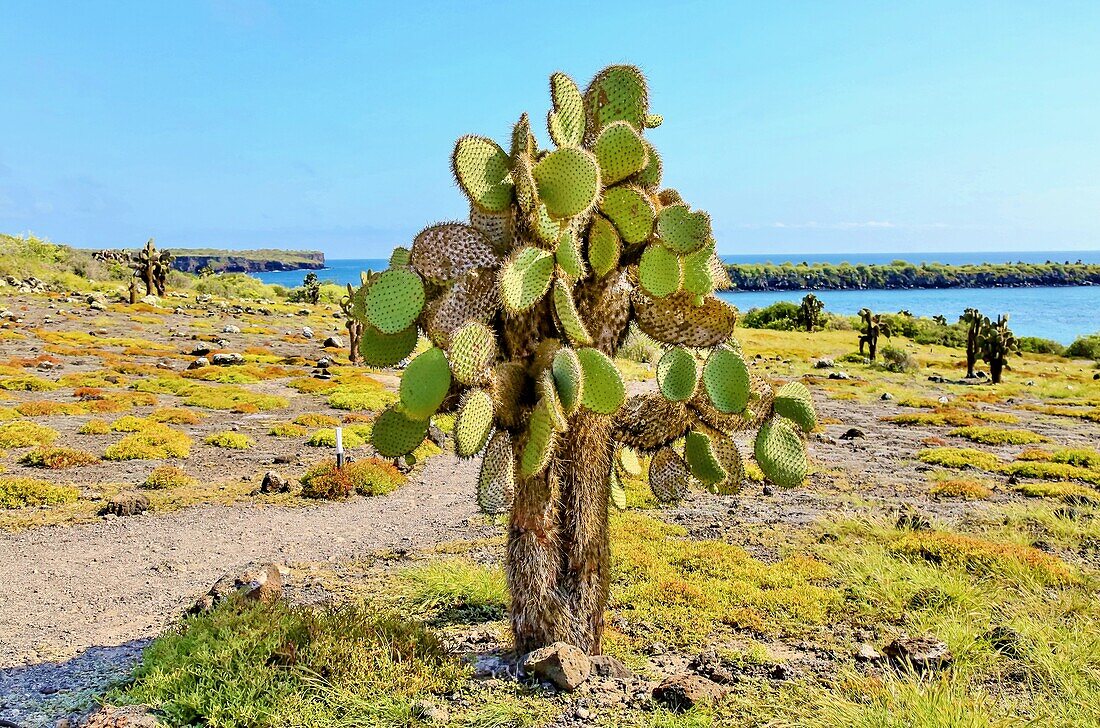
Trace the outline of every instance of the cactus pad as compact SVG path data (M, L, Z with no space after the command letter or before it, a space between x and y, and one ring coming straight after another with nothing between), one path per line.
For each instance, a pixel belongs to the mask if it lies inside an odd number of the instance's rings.
M636 129L640 130L644 127L648 112L648 92L645 79L640 70L633 66L623 65L605 67L590 83L584 94L584 100L588 121L587 135L589 142L605 127L619 120L628 122Z
M600 204L600 210L615 226L624 242L631 244L638 243L648 238L652 231L656 214L653 204L640 188L626 185L607 188L604 192Z
M491 396L483 389L471 389L466 393L460 406L455 420L453 433L457 455L461 458L469 458L481 451L490 435L493 422L493 404Z
M476 269L468 272L455 281L447 292L433 303L425 312L423 321L425 330L432 341L441 346L448 346L453 333L470 320L488 322L500 308L496 271L485 269Z
M755 439L754 452L756 460L764 474L770 481L782 487L793 487L799 485L807 476L808 466L804 444L791 422L782 418L774 417L764 422Z
M639 264L638 273L641 286L649 295L655 298L662 298L676 292L680 288L682 275L680 258L662 245L647 245L642 255Z
M626 510L627 506L627 494L618 473L616 469L612 468L609 473L609 499L611 503L617 510L622 511Z
M588 233L588 259L594 273L598 277L602 277L618 266L622 245L617 231L612 223L601 215L594 215Z
M559 239L558 245L555 254L556 263L566 275L574 281L584 278L587 274L587 269L580 250L580 242L575 231L571 228L567 228Z
M433 347L416 356L407 366L401 380L399 391L400 399L406 413L413 419L427 419L439 409L451 386L451 372L446 356L440 348Z
M429 421L412 418L398 406L392 404L377 417L372 426L372 445L382 456L391 458L407 455L417 448L425 439Z
M539 202L536 184L533 174L533 164L531 156L524 153L520 153L513 156L511 173L514 183L516 200L520 209L527 214L533 212Z
M576 308L570 288L560 279L555 282L553 294L554 307L559 321L570 342L575 345L582 346L590 345L592 340Z
M647 141L643 140L647 153L647 165L633 179L634 182L648 189L654 190L659 187L663 169L661 158L655 147Z
M711 262L714 252L713 245L708 245L695 252L687 254L682 257L683 271L683 289L696 295L698 303L702 303L701 298L713 293L716 287L716 282Z
M695 295L681 290L664 298L635 301L636 320L640 330L660 342L695 347L711 347L724 342L732 335L736 320L736 309L717 298L707 297L702 305L695 305Z
M659 387L663 395L670 401L685 401L693 396L698 380L698 374L695 358L687 349L678 346L668 349L662 356L658 363L656 376Z
M525 155L529 158L535 158L538 152L536 141L531 131L530 120L528 115L525 111L513 127L511 139L511 157L514 158L521 155Z
M559 147L576 147L582 143L585 132L585 112L583 98L574 81L564 73L556 72L550 76L550 89L553 108L548 114L548 130L552 140Z
M411 354L415 348L418 338L418 329L414 324L403 331L393 334L385 334L372 326L366 325L363 329L359 343L359 350L365 364L376 367L388 367L397 365Z
M657 216L656 225L657 236L665 246L675 253L682 255L696 251L708 243L711 238L711 224L709 215L701 211L691 212L686 204L675 204L662 209Z
M560 347L554 356L551 369L560 402L566 414L572 414L582 402L585 382L583 369L576 350L566 347Z
M782 386L775 392L774 409L776 413L791 420L805 432L811 432L817 425L816 413L810 393L803 383L796 381L792 381Z
M533 174L539 197L553 218L568 218L588 212L594 206L600 190L600 170L594 155L582 149L574 147L563 147L542 158L534 167Z
M513 241L513 221L511 208L501 213L486 213L471 204L470 217L470 225L484 235L498 254L510 249Z
M695 431L689 431L685 439L684 456L690 471L694 477L705 485L712 486L725 480L728 475L721 462L713 446L711 437L703 432Z
M710 433L711 445L723 469L727 475L725 479L714 484L715 491L723 495L730 495L738 493L745 476L744 465L739 451L733 440L729 438L716 433Z
M511 202L513 194L513 185L509 175L509 155L490 139L477 136L464 136L458 140L452 155L452 168L454 175L472 203L486 212L500 212L505 210Z
M544 370L540 376L537 384L541 402L545 404L553 428L558 432L564 432L568 430L568 421L558 395L552 374L550 370Z
M494 268L500 265L500 260L490 240L482 233L470 225L459 223L444 223L425 228L414 240L409 260L416 271L426 279L442 282L448 282L472 269L484 267Z
M520 472L525 477L532 477L542 472L548 465L552 455L556 437L546 402L541 402L532 410L527 427L526 436L520 459Z
M556 250L564 229L561 221L551 218L544 204L540 202L532 216L530 227L535 234L532 240L536 245L552 252Z
M554 255L544 250L533 247L525 247L518 250L502 267L500 273L500 296L505 308L511 313L521 313L531 308L545 295L550 286L554 271Z
M691 473L681 457L669 447L664 447L657 452L651 460L649 468L649 482L650 488L656 498L663 503L674 503L680 501L686 494L690 486L692 479Z
M392 268L404 267L410 265L410 249L398 246L392 251L387 265Z
M639 477L642 473L642 468L641 463L637 454L634 450L626 446L622 446L618 449L617 458L618 466L627 474L634 477Z
M741 413L748 404L750 389L749 373L746 364L740 354L728 348L715 348L707 359L703 371L703 385L711 403L721 414Z
M626 121L617 121L603 128L595 142L594 151L599 164L602 184L609 186L629 177L645 169L648 162L646 146L638 131Z
M611 359L601 351L590 347L579 349L576 353L582 369L584 383L581 404L590 411L600 414L613 414L621 407L625 399L625 386L621 376Z
M483 382L490 366L496 357L497 352L495 336L492 330L484 324L477 321L470 321L461 327L451 338L448 355L452 372L459 382L469 385L476 385Z
M388 334L395 334L405 330L415 322L425 303L425 293L422 280L414 271L399 268L384 271L368 290L364 300L364 305L367 321L382 332Z
M514 494L515 480L515 466L511 438L507 431L502 430L496 432L490 440L483 458L479 475L477 493L477 502L481 511L489 515L497 515L505 512L510 508Z

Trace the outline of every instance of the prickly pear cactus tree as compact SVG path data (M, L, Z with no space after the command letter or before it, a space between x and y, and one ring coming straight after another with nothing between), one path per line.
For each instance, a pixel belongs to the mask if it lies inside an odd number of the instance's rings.
M398 403L381 413L373 425L372 444L385 457L406 456L421 443L434 415L456 411L453 435L458 456L482 458L476 498L484 512L508 515L507 567L515 648L521 653L560 640L599 653L609 586L608 504L624 505L623 474L639 474L647 455L649 485L661 501L677 501L695 484L719 492L736 491L743 477L742 455L733 437L753 438L754 455L766 476L783 487L801 483L808 469L802 434L816 426L810 394L800 382L775 390L750 373L732 336L737 311L713 294L729 282L716 254L710 218L661 185L663 162L646 135L663 120L650 112L646 80L635 66L610 66L599 73L583 92L565 73L550 78L549 148L540 148L524 113L504 146L481 135L460 137L451 158L453 174L472 205L468 221L432 224L417 235L408 249L397 248L386 271L366 274L352 301L352 313L364 323L360 351L367 366L394 366L413 355L421 332L430 344L407 363ZM613 359L632 325L666 347L657 368L657 391L630 397Z
M136 275L141 277L144 283L147 295L158 295L163 297L166 293L168 276L171 270L171 266L174 256L167 250L158 252L155 245L154 239L150 238L142 249L132 257L130 264Z
M872 363L876 360L879 335L891 336L889 324L881 318L881 314L873 314L869 308L863 308L859 312L862 322L862 329L859 341L859 350L862 355L866 345L867 355Z
M340 306L345 318L345 326L349 335L349 359L352 364L358 364L360 360L360 342L364 324L354 316L354 309L355 289L350 282L347 286L347 294L341 298Z
M967 333L966 346L967 378L972 378L976 375L974 368L979 356L980 335L982 331L983 322L988 323L988 319L976 308L966 308L959 321L966 325Z
M812 332L821 327L821 315L824 309L824 303L819 299L812 292L803 297L800 305L798 314L799 322L804 329L808 332Z
M984 318L981 327L978 346L981 357L990 367L990 376L992 384L997 384L1001 382L1003 370L1009 368L1008 359L1012 353L1020 354L1020 345L1013 333L1008 327L1009 314L1001 314L995 322L991 322L988 316Z

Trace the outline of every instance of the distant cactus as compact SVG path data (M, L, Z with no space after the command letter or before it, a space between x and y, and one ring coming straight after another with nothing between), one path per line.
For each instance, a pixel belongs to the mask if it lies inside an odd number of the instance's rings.
M879 335L884 335L889 338L891 334L888 322L883 321L880 314L872 314L869 308L864 308L858 313L862 320L862 329L859 341L859 351L863 355L866 344L868 357L873 363L876 359Z
M979 340L979 350L982 360L989 364L991 383L996 384L1001 382L1003 370L1008 368L1008 358L1012 353L1020 354L1020 345L1013 333L1008 327L1008 314L1002 314L994 324L988 317L983 319Z
M798 314L798 319L800 326L808 332L812 332L822 327L821 318L821 314L824 309L824 303L819 299L812 292L802 298Z
M146 289L146 295L157 295L162 297L166 294L168 277L174 257L168 250L157 252L154 239L150 238L141 250L131 258L130 266L143 281Z
M352 315L364 323L360 348L368 366L394 366L411 357L421 330L433 345L409 361L399 389L400 402L380 414L372 428L372 444L386 458L407 455L423 441L433 415L455 411L455 448L460 457L482 456L477 502L488 513L510 512L507 567L515 648L522 653L561 639L596 654L600 651L609 581L608 503L625 503L620 472L637 471L637 453L652 453L648 482L659 499L678 500L693 482L719 492L735 491L743 476L741 457L731 435L756 430L755 455L765 476L783 487L801 483L808 468L802 435L816 424L807 388L796 382L774 393L766 382L751 376L732 337L737 310L714 295L729 279L716 254L709 215L689 207L675 190L661 188L662 160L643 134L663 121L651 113L645 79L635 66L613 66L600 71L583 94L568 76L556 72L549 81L553 105L547 121L553 148L540 150L524 113L505 148L485 137L463 136L455 145L451 169L471 203L470 221L434 224L416 235L410 250L397 248L386 271L366 275L351 304ZM630 397L613 359L632 325L667 347L657 366L658 392Z
M321 287L321 283L316 273L310 271L303 279L301 296L304 301L314 305L318 304L320 300Z
M351 284L347 284L347 295L341 298L340 305L345 318L345 323L349 336L349 359L352 364L357 364L360 360L360 354L359 347L364 324L353 316L355 289Z
M136 272L130 277L128 289L129 299L130 306L137 303L139 299L138 294L138 278Z
M984 322L989 321L975 308L967 308L959 321L967 326L966 350L967 370L967 378L974 378L975 374L974 368L979 356L979 340Z

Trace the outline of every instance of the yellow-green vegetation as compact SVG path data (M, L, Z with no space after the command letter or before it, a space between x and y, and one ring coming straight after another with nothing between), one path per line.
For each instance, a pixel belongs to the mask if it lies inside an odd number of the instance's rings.
M113 421L110 427L111 431L116 432L138 432L150 429L157 429L158 423L154 422L150 419L143 418L131 415L126 415Z
M309 429L301 425L288 422L281 422L273 425L268 431L268 435L280 437L296 437L305 436Z
M111 433L111 424L102 419L92 418L83 424L78 430L78 434L93 435L103 435Z
M1047 585L1062 585L1073 581L1074 577L1064 562L1035 548L1009 543L999 543L964 535L930 531L907 534L892 542L889 547L892 553L913 558L919 558L935 564L958 568L980 576L993 574L1015 578L1031 577Z
M957 469L969 467L989 471L996 471L1000 465L1000 461L994 454L971 448L935 447L922 450L918 453L918 459L927 463Z
M193 484L195 480L184 469L171 465L164 465L154 469L142 484L143 488L158 490L183 487Z
M12 407L0 407L0 422L10 421L20 418L20 414Z
M246 384L284 377L290 372L282 367L274 366L261 367L253 364L245 364L227 367L215 366L209 366L183 372L181 376L190 379L227 384Z
M63 469L91 465L99 462L99 458L92 453L68 447L41 447L24 454L20 459L20 463L33 467L52 469Z
M949 431L949 435L960 437L982 444L995 445L1021 445L1048 442L1049 438L1027 430L1019 429L1005 429L986 426L966 426Z
M1007 464L1002 467L1002 471L1011 475L1048 480L1065 481L1077 480L1100 485L1100 470L1075 466L1065 463L1042 461L1021 461Z
M956 498L966 500L979 500L988 498L994 493L989 485L983 481L971 478L947 478L936 481L931 487L928 493L935 498Z
M398 400L396 394L385 388L383 384L364 375L352 380L347 384L342 384L328 391L328 405L337 409L357 411L364 410L378 411Z
M86 407L80 403L65 403L47 400L42 400L22 403L15 408L18 414L27 417L40 417L64 415L79 415L87 412Z
M142 430L133 432L125 437L119 442L108 447L104 454L104 459L115 460L183 458L189 457L192 440L185 434L160 423L149 423L149 426Z
M158 376L136 381L131 387L141 391L163 394L174 394L183 398L185 405L217 410L228 410L240 413L252 413L286 407L289 403L285 398L273 395L257 394L236 385L225 385L202 383L185 380L177 376Z
M297 416L293 421L294 424L310 428L329 427L335 427L340 425L340 419L334 416L320 413L307 413Z
M52 444L58 437L57 431L49 427L24 420L17 420L0 425L0 448L17 448Z
M8 376L0 378L0 389L10 391L24 391L29 392L52 391L57 389L61 386L55 382L32 375L25 375Z
M113 371L104 369L90 372L72 372L64 374L58 379L58 383L64 386L73 388L92 387L102 388L121 387L127 385L127 379L118 373Z
M203 440L206 444L221 448L230 449L247 449L255 445L255 440L245 434L237 432L226 431L209 435Z
M12 509L33 506L47 506L73 502L79 497L79 492L75 487L58 485L44 480L26 477L6 477L0 476L0 509Z
M162 407L152 411L148 416L148 419L154 422L169 424L175 424L192 425L199 424L204 418L203 414L191 409L175 407Z
M1054 482L1023 482L1013 485L1013 490L1027 497L1040 498L1050 498L1072 503L1082 503L1092 505L1100 505L1100 495L1092 488L1067 482L1052 481Z
M334 462L322 462L312 467L301 477L302 495L306 497L327 499L346 498L356 493L367 496L383 495L396 489L405 483L407 479L393 464L378 458L369 458L364 460L348 463L342 468L337 468Z
M993 454L971 448L933 447L922 450L918 453L918 459L927 463L957 469L969 467L990 472L996 472L1019 477L1066 481L1077 480L1100 485L1100 469L1069 464L1073 462L1093 462L1090 450L1063 450L1053 453L1035 449L1027 449L1014 462L1003 462Z
M1050 415L1075 418L1088 420L1094 422L1100 422L1100 407L1089 408L1063 407L1044 405L1025 405L1025 409Z
M960 428L974 426L984 422L989 422L1007 424L1016 424L1019 420L1017 416L1005 413L985 412L970 410L962 410L948 407L926 412L911 412L885 417L884 420L899 425L936 426L940 427L949 426Z
M356 448L364 445L370 440L372 429L371 423L361 423L343 427L343 444L345 448ZM336 441L335 428L322 428L312 433L307 441L306 445L317 447L336 447Z
M464 558L445 558L431 560L399 571L396 589L400 603L413 614L430 615L430 623L479 623L504 619L509 602L509 597L503 569L474 563Z

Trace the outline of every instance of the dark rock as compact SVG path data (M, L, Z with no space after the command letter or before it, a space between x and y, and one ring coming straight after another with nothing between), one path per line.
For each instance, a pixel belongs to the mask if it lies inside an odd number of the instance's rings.
M828 358L823 358L814 361L813 366L818 369L834 368L835 364L833 360Z
M865 437L865 433L861 430L857 428L852 427L847 430L841 436L840 434L840 439L845 440L850 440Z
M859 647L855 655L855 659L860 662L880 662L883 658L882 654L871 645L863 642Z
M1023 637L1016 629L1003 625L996 625L982 635L982 639L989 642L997 651L1009 657L1017 658L1021 656L1021 648L1023 641Z
M845 372L839 371L834 371L829 374L828 378L832 380L850 380L851 376Z
M301 333L302 337L309 339L313 339L314 333L310 327L303 327ZM298 315L309 315L309 309L304 309L304 314L300 310Z
M688 669L720 685L731 685L738 681L731 664L721 659L715 650L709 650L694 656L687 666Z
M563 642L556 642L551 645L536 650L526 655L522 661L523 672L554 684L560 690L571 692L587 680L591 673L591 664L587 655L578 648Z
M163 728L166 724L159 720L150 710L147 706L136 705L119 707L102 706L85 718L80 724L83 728Z
M883 392L883 393L880 398L881 400L885 401L889 401L894 399L894 397L891 393L887 392Z
M428 426L427 436L437 447L446 448L446 435L434 422Z
M196 359L189 364L187 368L188 370L192 370L206 367L210 365L210 361L204 356Z
M316 363L316 368L327 369L334 366L335 362L331 358L326 356L319 359Z
M146 512L149 508L149 500L144 494L136 493L121 493L112 497L101 511L101 515L131 516Z
M626 679L632 677L632 672L621 663L617 658L607 655L596 655L589 658L593 673L599 677L619 679Z
M898 669L912 669L918 672L925 672L942 668L947 666L953 661L953 657L946 643L932 635L925 635L916 637L910 637L902 636L887 645L883 652Z
M247 600L268 603L274 602L282 596L283 578L280 568L273 563L250 566L236 576L226 575L219 579L204 596L197 600L187 613L198 614L207 612L236 594Z
M290 491L290 482L275 471L268 471L265 474L260 487L260 492L265 494L280 493L284 493Z
M337 336L331 336L326 338L322 344L322 348L334 348L341 349L345 346L341 338Z
M786 681L794 679L797 675L797 671L785 663L777 663L769 671L769 677L774 680L781 681Z
M673 712L683 712L699 706L710 705L717 701L724 693L723 687L710 680L695 674L679 674L666 679L653 690L652 696L654 701Z
M225 366L240 365L244 363L244 359L242 355L238 353L219 353L213 355L211 362L217 366Z
M404 457L395 457L392 462L395 467L402 473L409 473L414 467L406 461Z
M289 464L295 462L296 456L292 455L276 455L273 460L273 464Z

